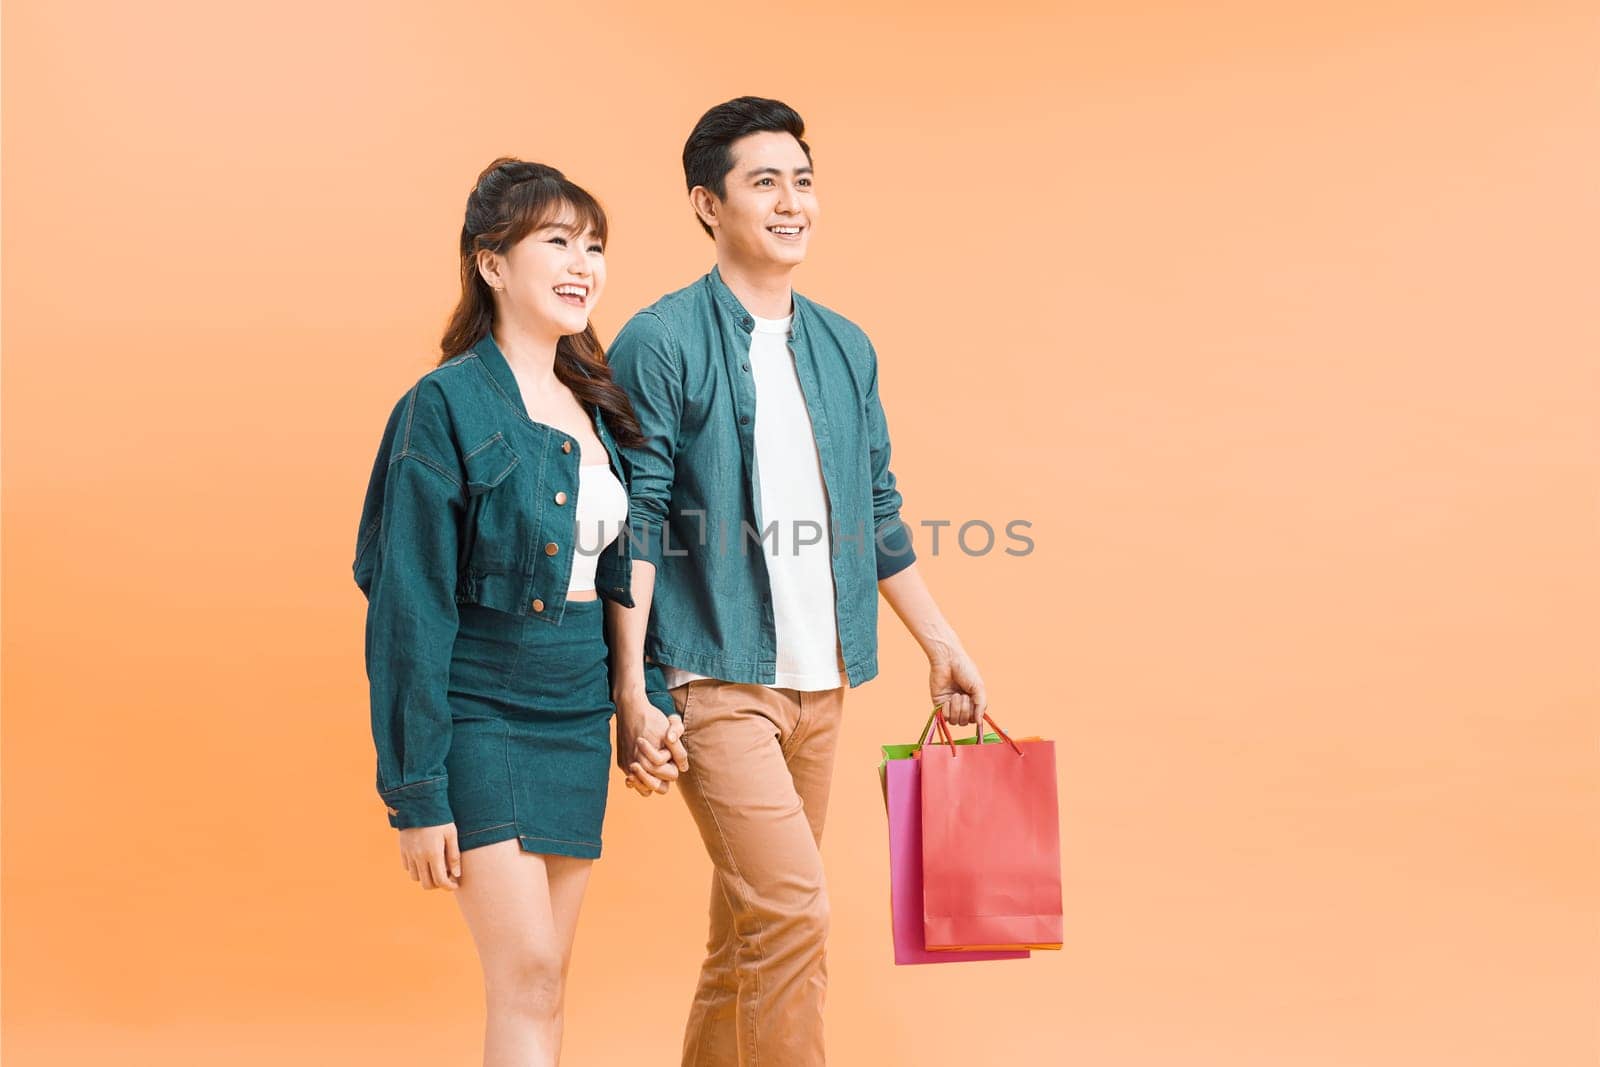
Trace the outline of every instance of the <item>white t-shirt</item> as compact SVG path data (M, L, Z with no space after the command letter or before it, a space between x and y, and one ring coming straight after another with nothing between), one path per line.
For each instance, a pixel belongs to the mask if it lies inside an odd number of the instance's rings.
M835 612L835 594L831 564L831 523L817 446L787 338L792 316L777 320L755 317L749 359L756 394L755 457L763 532L776 525L775 534L748 548L764 553L770 581L776 640L776 675L770 687L812 691L832 689L843 685ZM707 676L664 665L668 687Z

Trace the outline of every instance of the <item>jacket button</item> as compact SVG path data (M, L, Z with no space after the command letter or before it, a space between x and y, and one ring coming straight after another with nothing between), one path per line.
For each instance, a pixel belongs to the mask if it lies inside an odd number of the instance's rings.
M563 453L570 453L572 450L572 443L569 439L562 443L561 449Z
M546 543L545 552L548 556L553 556L557 554L559 550L558 544L554 542Z
M567 500L567 494L563 491L555 493L554 502L558 505L564 505Z
M535 612L543 612L545 605L541 598L534 598L531 603L532 610Z
M750 366L748 362L742 364L742 370L747 372L750 370Z
M740 423L747 426L750 422L750 416L740 416Z

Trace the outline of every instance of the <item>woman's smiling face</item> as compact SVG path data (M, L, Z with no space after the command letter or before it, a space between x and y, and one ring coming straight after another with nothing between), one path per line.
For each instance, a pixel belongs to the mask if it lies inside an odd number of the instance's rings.
M606 269L602 240L587 224L580 229L571 207L534 229L503 254L493 256L493 262L484 273L490 287L499 289L498 297L516 319L531 324L545 324L552 335L561 336L582 333L605 285Z

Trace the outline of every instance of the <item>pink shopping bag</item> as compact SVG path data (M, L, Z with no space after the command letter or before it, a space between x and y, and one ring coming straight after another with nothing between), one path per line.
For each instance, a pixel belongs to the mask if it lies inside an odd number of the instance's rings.
M980 951L929 951L924 946L924 906L922 869L921 762L913 757L887 761L885 766L890 849L891 912L896 965L1024 958L1029 956L1028 950Z

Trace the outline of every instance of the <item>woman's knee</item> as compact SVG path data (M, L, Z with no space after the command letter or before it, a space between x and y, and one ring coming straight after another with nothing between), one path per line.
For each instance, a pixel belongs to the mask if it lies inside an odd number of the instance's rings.
M560 1017L564 996L565 962L560 952L553 946L527 946L509 954L486 972L487 994L491 1007L538 1019L551 1019Z

